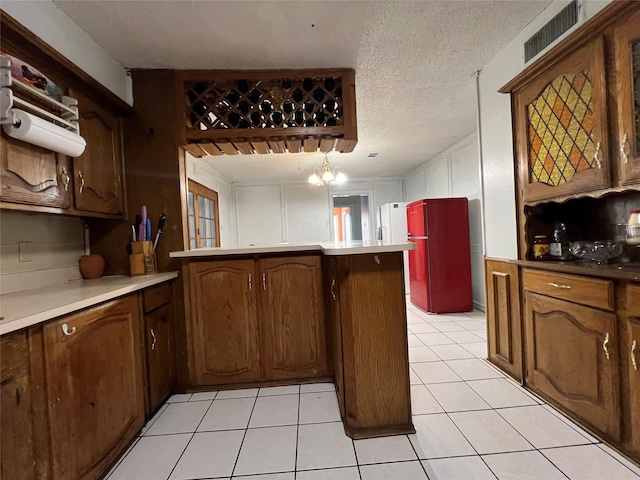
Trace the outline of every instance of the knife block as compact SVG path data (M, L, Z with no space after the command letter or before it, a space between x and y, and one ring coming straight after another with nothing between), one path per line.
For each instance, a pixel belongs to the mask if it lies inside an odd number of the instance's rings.
M132 242L131 247L132 253L129 257L130 263L130 276L143 275L149 274L157 272L156 261L156 257L153 251L153 243L150 241L140 241L138 242Z

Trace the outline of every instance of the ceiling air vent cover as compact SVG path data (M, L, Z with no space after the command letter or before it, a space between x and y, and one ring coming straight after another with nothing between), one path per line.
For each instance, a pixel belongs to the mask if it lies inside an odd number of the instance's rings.
M577 23L579 6L577 0L574 0L569 4L537 32L525 42L524 46L525 58L525 64L529 61L570 28Z

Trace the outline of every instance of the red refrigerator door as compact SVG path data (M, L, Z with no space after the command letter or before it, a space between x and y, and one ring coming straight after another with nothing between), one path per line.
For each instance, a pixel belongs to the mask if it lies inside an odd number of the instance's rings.
M429 301L427 279L428 281L427 266L427 240L425 226L424 201L417 201L407 205L407 225L409 234L408 241L416 244L416 250L409 250L409 265L410 299L411 303L425 311L429 311Z
M446 199L429 199L425 201L425 215L427 230L429 234L428 246L426 259L428 263L429 312L440 313L469 311L473 309L472 296L470 251L468 209L468 198L448 198Z

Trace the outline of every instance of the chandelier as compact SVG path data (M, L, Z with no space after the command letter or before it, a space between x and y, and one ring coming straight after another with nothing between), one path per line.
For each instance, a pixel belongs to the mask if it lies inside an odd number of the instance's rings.
M316 186L321 186L335 184L341 184L347 181L347 176L343 173L338 165L332 169L329 166L329 161L326 153L321 168L315 167L312 174L308 177L308 183L312 184Z

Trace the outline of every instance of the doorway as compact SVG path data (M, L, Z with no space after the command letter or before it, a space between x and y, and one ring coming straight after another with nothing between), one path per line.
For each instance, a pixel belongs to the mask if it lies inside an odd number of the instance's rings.
M369 210L369 200L368 195L364 194L358 195L333 195L333 236L335 242L350 243L366 243L370 241Z

